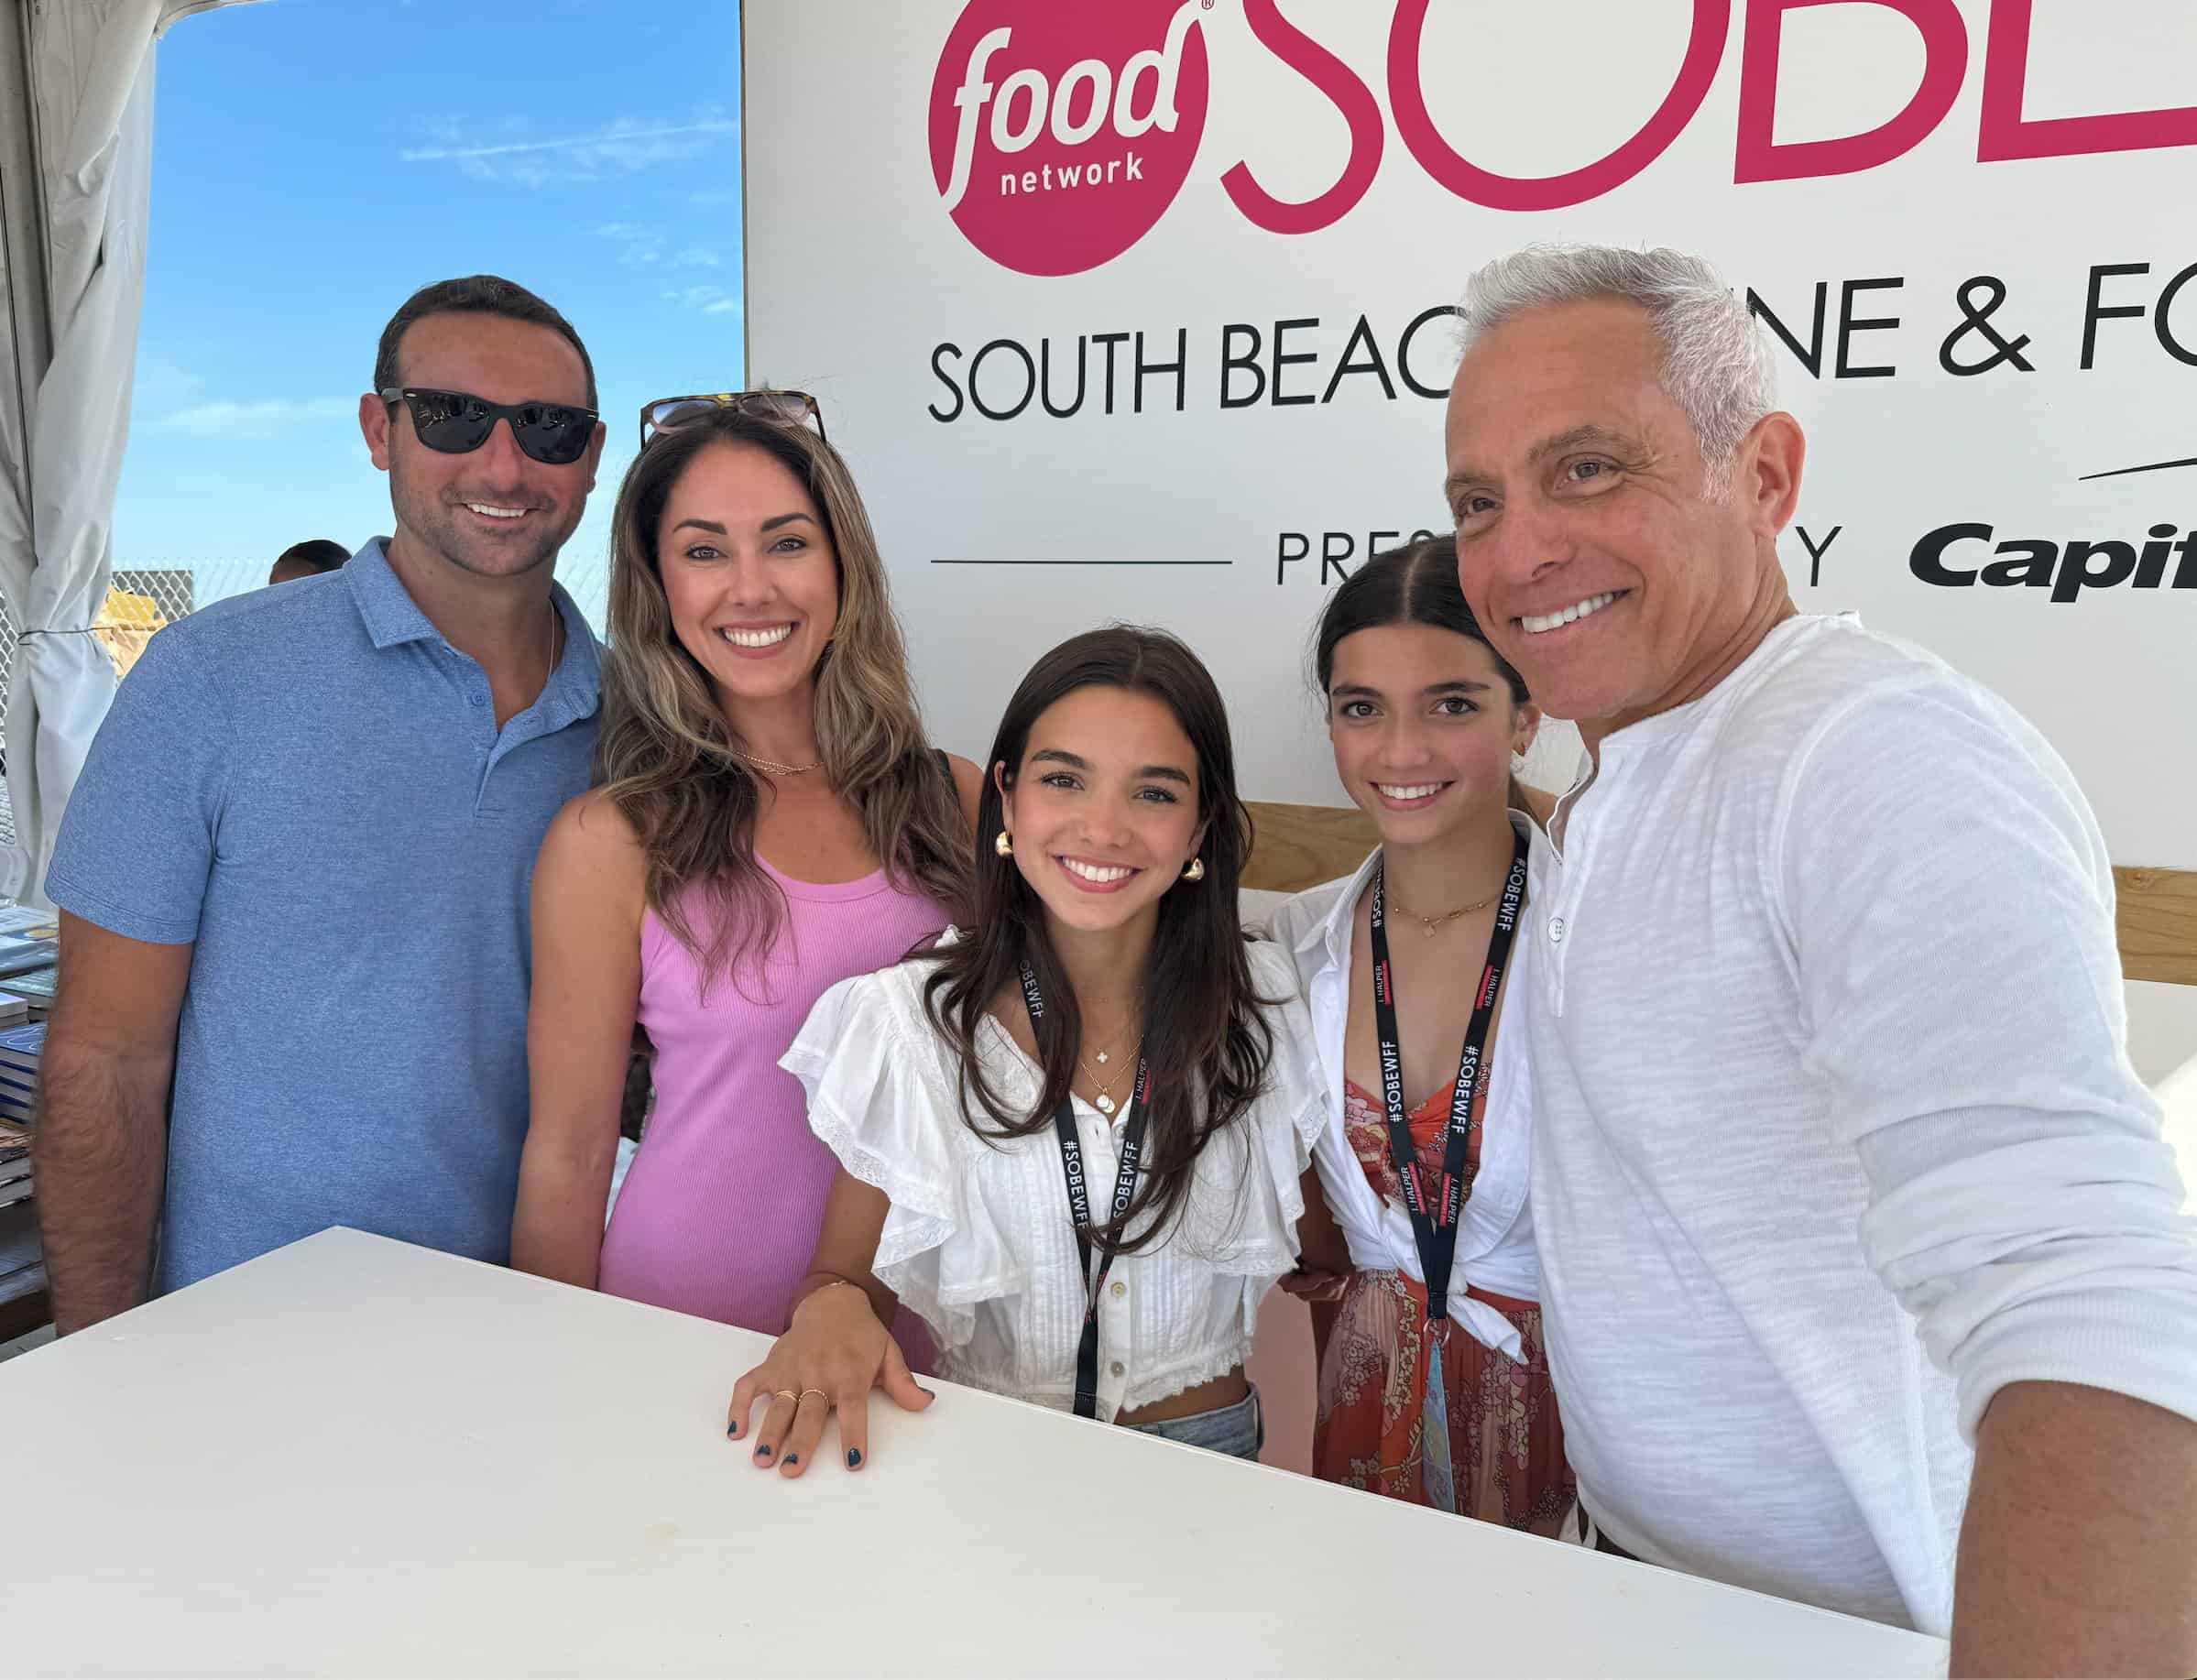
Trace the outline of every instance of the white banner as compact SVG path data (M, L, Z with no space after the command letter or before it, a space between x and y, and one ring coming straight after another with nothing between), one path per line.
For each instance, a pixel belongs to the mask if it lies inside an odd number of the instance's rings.
M1520 243L1558 238L1673 245L1708 255L1775 324L1783 401L1807 430L1810 455L1784 562L1803 611L1845 610L1935 650L2020 705L2075 767L2120 863L2197 867L2197 784L2185 742L2197 689L2189 650L2197 618L2197 107L2177 107L2197 53L2197 6L2148 0L745 0L743 52L749 378L814 391L864 489L891 569L937 739L978 756L1022 670L1056 639L1111 618L1168 626L1201 651L1229 695L1247 796L1340 803L1303 657L1325 590L1372 550L1443 525L1441 404L1456 357L1451 306L1473 266Z

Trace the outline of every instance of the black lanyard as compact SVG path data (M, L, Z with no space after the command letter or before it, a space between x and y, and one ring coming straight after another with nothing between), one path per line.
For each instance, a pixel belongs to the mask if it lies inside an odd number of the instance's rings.
M1370 919L1375 1019L1383 1099L1390 1143L1425 1276L1428 1323L1446 1331L1451 1268L1465 1193L1464 1173L1474 1099L1484 1074L1485 1050L1503 976L1524 902L1527 871L1527 841L1522 835L1514 837L1514 860L1496 909L1483 968L1462 1048L1444 1148L1441 1192L1437 1206L1426 1192L1404 1107L1394 978L1384 925L1384 862L1375 867Z
M1095 1278L1089 1233L1091 1219L1082 1151L1070 1096L1065 1096L1053 1117L1066 1176L1070 1210L1086 1289L1086 1312L1077 1356L1075 1413L1082 1417L1096 1417L1098 1377L1098 1308L1115 1256L1110 1250L1099 1255ZM1148 1070L1140 1054L1128 1108L1122 1118L1120 1165L1111 1206L1109 1226L1118 1232L1136 1189L1148 1112L1146 1106ZM1025 960L1021 968L1022 985L1034 1035L1044 1010L1034 971Z

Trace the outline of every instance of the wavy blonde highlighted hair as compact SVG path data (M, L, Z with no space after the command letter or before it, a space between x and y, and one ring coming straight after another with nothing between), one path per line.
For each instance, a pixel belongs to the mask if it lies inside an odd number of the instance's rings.
M926 893L959 920L970 897L974 850L950 769L927 742L882 562L860 496L842 458L811 429L721 407L657 434L642 448L621 482L613 518L607 652L594 779L636 830L646 855L646 903L697 960L705 987L728 973L744 992L776 939L783 899L757 861L753 843L762 778L738 755L741 744L718 704L706 671L677 638L659 568L658 536L671 489L703 450L725 445L760 448L787 468L810 492L834 551L839 586L836 626L814 672L814 731L826 778L859 816L867 845L900 889ZM710 896L715 931L705 940L683 900L697 886Z

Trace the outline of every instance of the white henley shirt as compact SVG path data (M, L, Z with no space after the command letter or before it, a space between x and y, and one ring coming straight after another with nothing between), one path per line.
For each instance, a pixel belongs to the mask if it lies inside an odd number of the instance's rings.
M1848 1612L1945 1633L1975 1426L2001 1386L2036 1379L2111 1389L2197 1418L2197 1245L2158 1109L2127 1062L2112 876L2101 834L2062 760L2007 704L1930 656L1841 617L1788 620L1711 694L1606 737L1590 780L1567 798L1561 848L1537 840L1527 933L1536 946L1520 998L1537 1095L1531 1190L1552 1362L1582 1502L1612 1539L1645 1560Z

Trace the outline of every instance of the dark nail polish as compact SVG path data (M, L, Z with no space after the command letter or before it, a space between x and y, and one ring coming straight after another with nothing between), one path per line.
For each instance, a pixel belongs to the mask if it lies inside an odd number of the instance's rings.
M797 1454L787 1454L782 1461L784 1466L796 1466L799 1462L799 1457Z
M768 1459L771 1456L772 1449L767 1445L759 1445L754 1450L754 1456L758 1459Z
M935 1398L934 1391L926 1388L919 1382L913 1385L925 1396Z
M740 1427L739 1424L736 1421L728 1424L727 1433L728 1438L737 1438L739 1433Z
M859 1467L862 1462L862 1455L859 1449L848 1449L847 1456L847 1467L851 1469Z

